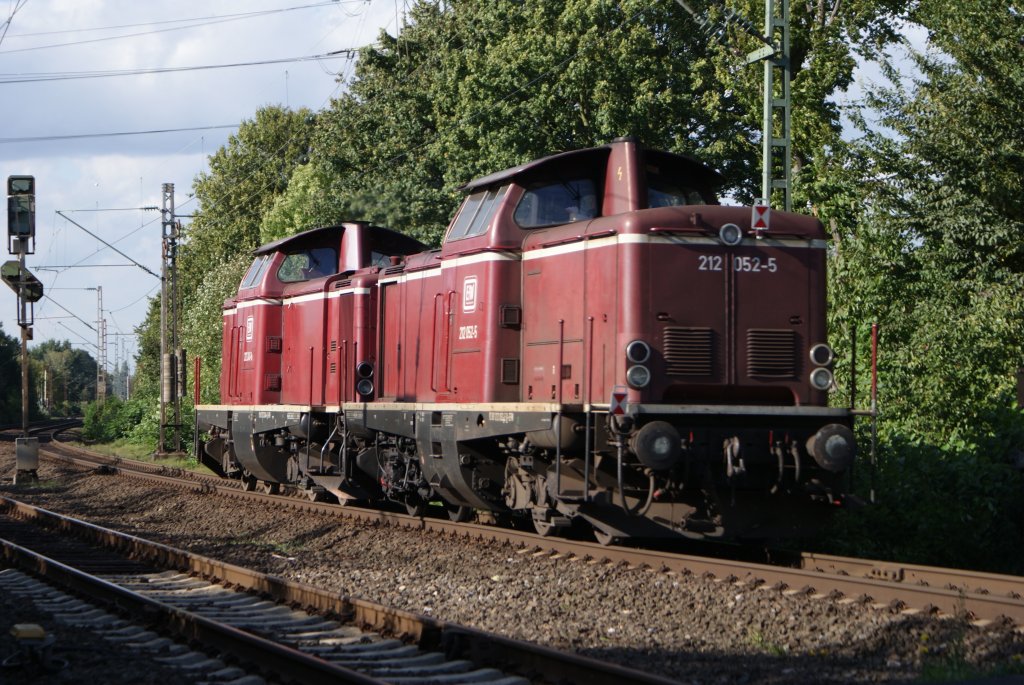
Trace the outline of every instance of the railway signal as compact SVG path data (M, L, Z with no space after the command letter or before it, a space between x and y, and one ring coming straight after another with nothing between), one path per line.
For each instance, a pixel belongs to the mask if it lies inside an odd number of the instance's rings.
M35 180L33 176L21 175L8 176L7 188L8 198L8 224L9 254L34 254L35 224Z
M35 303L43 297L43 284L17 260L9 260L0 267L0 274L3 280L20 298L29 303Z
M5 262L0 269L0 277L18 295L18 323L21 328L22 408L22 423L23 437L16 439L17 459L15 483L22 477L34 482L38 460L38 443L36 438L30 438L28 431L29 405L29 369L27 344L32 338L33 304L43 297L43 285L25 266L25 255L34 253L35 233L35 178L30 175L12 175L7 178L8 210L8 252L18 259Z

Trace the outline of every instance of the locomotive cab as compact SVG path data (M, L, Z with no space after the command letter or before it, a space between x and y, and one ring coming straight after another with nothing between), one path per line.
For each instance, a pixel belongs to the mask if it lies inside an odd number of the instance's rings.
M833 358L825 330L825 234L816 218L776 212L770 231L754 231L749 208L719 206L713 189L721 181L719 174L688 157L646 149L634 140L621 139L608 146L559 154L476 180L465 187L469 194L448 230L442 253L449 259L520 247L519 279L500 290L498 281L483 274L481 266L498 258L467 260L448 287L487 304L495 321L503 321L502 305L515 307L519 357L491 354L490 361L512 369L519 402L559 408L553 428L526 434L524 444L534 450L505 482L513 508L531 507L540 527L580 515L609 537L660 534L647 524L655 520L687 534L704 534L728 528L766 537L817 524L811 511L796 515L788 507L794 500L836 502L855 452L849 410L828 407ZM757 506L722 506L720 493L746 489ZM625 416L602 414L620 394ZM467 312L454 307L455 327L472 321ZM621 517L623 510L644 511L645 516ZM488 287L499 296L487 302Z
M197 412L197 421L215 436L204 448L204 462L219 473L241 473L253 483L261 483L270 488L293 480L296 473L295 454L298 444L321 436L324 420L315 418L327 403L351 400L356 397L355 369L360 361L374 362L371 288L380 269L423 249L421 242L389 230L356 221L337 226L315 229L274 241L258 248L235 297L225 302L221 381L222 405ZM266 407L279 407L277 411L257 410Z

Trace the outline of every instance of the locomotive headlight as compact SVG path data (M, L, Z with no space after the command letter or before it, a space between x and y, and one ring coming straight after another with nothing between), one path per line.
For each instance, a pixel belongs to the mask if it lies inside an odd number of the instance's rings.
M810 375L810 382L813 387L819 390L825 391L832 387L834 380L832 372L826 368L816 368Z
M651 377L650 370L645 366L638 364L630 367L626 373L626 379L628 384L635 389L641 389L645 387L650 383Z
M627 344L626 349L626 355L628 360L634 364L643 364L650 358L651 350L648 344L641 340L634 340Z
M720 226L719 236L720 240L726 245L733 246L740 244L743 239L743 231L738 225L731 223L727 223Z
M835 357L834 353L831 347L826 344L820 343L813 346L809 352L809 356L812 363L817 366L827 366L832 363Z
M361 397L366 398L372 396L375 387L372 379L374 374L374 367L372 363L367 361L361 361L356 366L356 374L359 379L356 385L356 391Z

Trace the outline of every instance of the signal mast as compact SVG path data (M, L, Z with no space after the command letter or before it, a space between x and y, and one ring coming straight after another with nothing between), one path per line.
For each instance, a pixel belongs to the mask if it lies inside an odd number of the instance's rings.
M792 211L791 184L791 120L789 0L765 0L765 27L763 33L759 32L750 21L731 9L722 6L724 25L699 12L685 0L675 1L697 20L707 36L724 41L728 24L734 24L764 45L746 55L747 64L764 61L762 139L762 197L755 205L771 205L774 197L781 196L781 201L776 205L787 211Z

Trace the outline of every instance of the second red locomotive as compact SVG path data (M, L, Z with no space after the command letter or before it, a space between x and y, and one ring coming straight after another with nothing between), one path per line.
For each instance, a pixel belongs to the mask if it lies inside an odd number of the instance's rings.
M359 222L312 230L262 246L235 297L225 303L221 404L197 406L197 429L208 434L201 459L220 473L272 491L284 483L345 500L395 500L420 513L429 502L442 502L456 519L480 512L529 520L543 533L588 524L602 541L628 537L690 536L774 537L802 529L843 497L843 483L856 455L849 409L828 407L833 358L825 327L825 241L821 224L814 218L777 211L767 232L752 229L750 208L720 206L714 194L718 173L687 157L649 149L628 138L609 145L557 154L472 181L438 251L386 229Z

